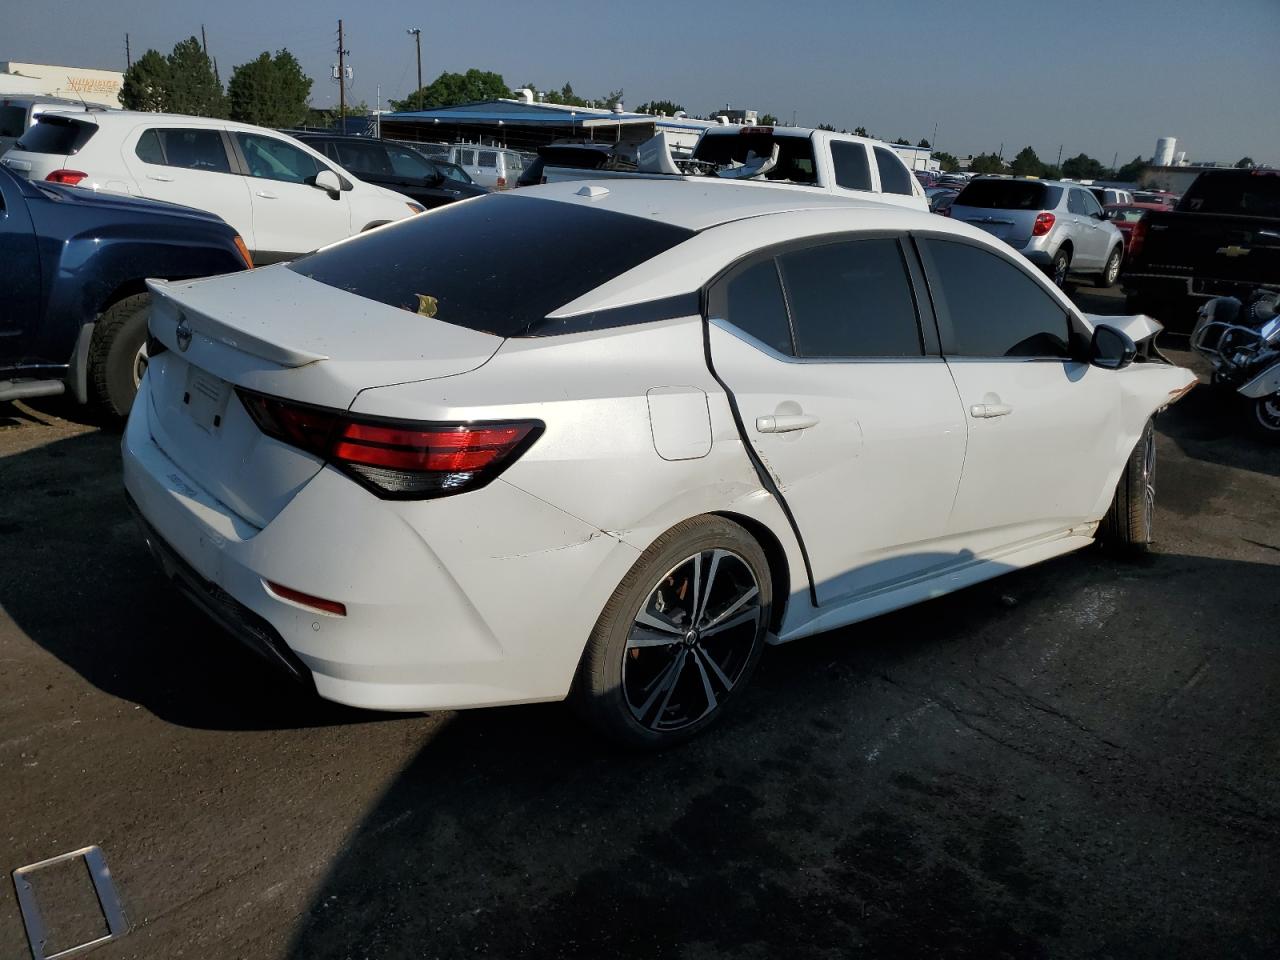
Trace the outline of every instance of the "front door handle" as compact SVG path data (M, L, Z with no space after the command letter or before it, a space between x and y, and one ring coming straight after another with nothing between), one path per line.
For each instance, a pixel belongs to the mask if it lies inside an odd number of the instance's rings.
M1001 403L984 403L972 405L970 409L971 416L978 419L1002 417L1011 414L1013 408L1009 405Z
M265 191L258 190L260 191L256 191L256 196L266 199L278 199L278 195Z
M757 431L761 433L781 433L797 431L813 427L819 423L819 418L813 415L799 414L792 415L778 415L758 417L755 422Z
M172 176L152 174L147 174L148 178L154 180L162 182L172 182L175 180Z

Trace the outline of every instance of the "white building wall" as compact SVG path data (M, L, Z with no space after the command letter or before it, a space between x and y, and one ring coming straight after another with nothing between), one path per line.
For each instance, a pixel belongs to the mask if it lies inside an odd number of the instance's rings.
M53 96L74 100L82 99L91 104L118 108L122 106L119 97L123 81L123 74L119 72L87 68L9 61L0 61L0 91L9 95L31 94Z

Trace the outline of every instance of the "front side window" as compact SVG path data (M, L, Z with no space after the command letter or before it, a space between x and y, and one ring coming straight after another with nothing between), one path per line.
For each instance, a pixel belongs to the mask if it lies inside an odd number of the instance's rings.
M872 186L866 147L861 144L835 140L830 143L836 183L841 188L872 191Z
M784 254L778 257L795 332L797 356L812 358L861 358L916 357L923 355L913 296L898 242L890 238L834 242Z
M312 180L322 168L318 161L308 153L282 140L258 134L237 132L236 137L246 162L250 176L257 178L294 183L306 183Z
M903 163L892 151L877 146L875 150L877 165L880 176L882 193L912 195L912 177Z
M391 167L384 149L380 144L354 141L332 141L340 166L357 175L385 176L391 174Z
M410 178L433 179L437 174L433 165L419 154L411 150L388 144L386 148L386 153L395 175Z
M776 351L788 355L794 353L786 306L775 260L770 256L739 271L730 277L725 284L722 307L726 320L735 327Z
M143 162L206 172L230 173L231 169L221 132L213 129L187 128L153 128L144 132L135 147L135 153Z
M944 351L949 356L993 358L1068 358L1069 328L1067 312L1056 299L1023 269L992 253L969 244L928 238L920 243L929 269L930 290L944 327Z

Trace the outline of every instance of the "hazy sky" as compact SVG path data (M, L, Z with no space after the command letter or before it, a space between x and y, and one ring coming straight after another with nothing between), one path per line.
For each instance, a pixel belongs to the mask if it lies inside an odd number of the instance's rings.
M674 99L698 115L732 103L810 125L864 126L880 137L932 138L936 122L938 146L960 155L1003 148L1006 158L1030 143L1046 161L1085 152L1105 162L1152 155L1157 136L1174 135L1192 159L1233 161L1245 155L1280 167L1280 0L1077 0L1068 4L1031 0L877 0L873 2L699 2L695 0L616 3L543 0L423 3L405 0L280 2L157 0L15 2L5 11L0 58L123 70L125 31L130 33L134 58L151 46L166 52L203 25L225 81L232 67L266 50L288 47L313 78L312 105L336 104L338 86L328 77L336 46L336 21L343 17L354 75L348 97L374 104L379 83L384 97L404 97L415 85L414 45L405 28L423 28L423 79L472 67L497 71L514 87L529 81L548 88L568 81L585 97L623 88L630 108L650 99Z

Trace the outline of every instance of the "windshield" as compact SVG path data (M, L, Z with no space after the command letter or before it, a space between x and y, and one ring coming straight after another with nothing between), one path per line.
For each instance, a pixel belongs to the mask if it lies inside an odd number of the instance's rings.
M964 188L955 201L955 206L1012 210L1041 210L1056 207L1059 191L1055 187L1052 193L1045 184L1037 182L992 179L973 181Z
M778 166L764 175L767 180L782 180L803 184L816 184L816 173L811 139L800 136L776 136L771 132L758 132L760 128L743 128L743 132L723 134L709 132L701 138L693 154L693 159L723 166L733 163L744 164L750 152L759 157L769 157L776 142L780 147Z
M694 235L691 231L653 220L570 203L496 193L473 201L446 206L295 260L288 269L319 282L415 313L429 309L425 316L501 337L536 335L549 313Z
M1183 211L1268 217L1280 217L1280 175L1250 172L1203 173L1194 182L1181 201L1179 209Z

